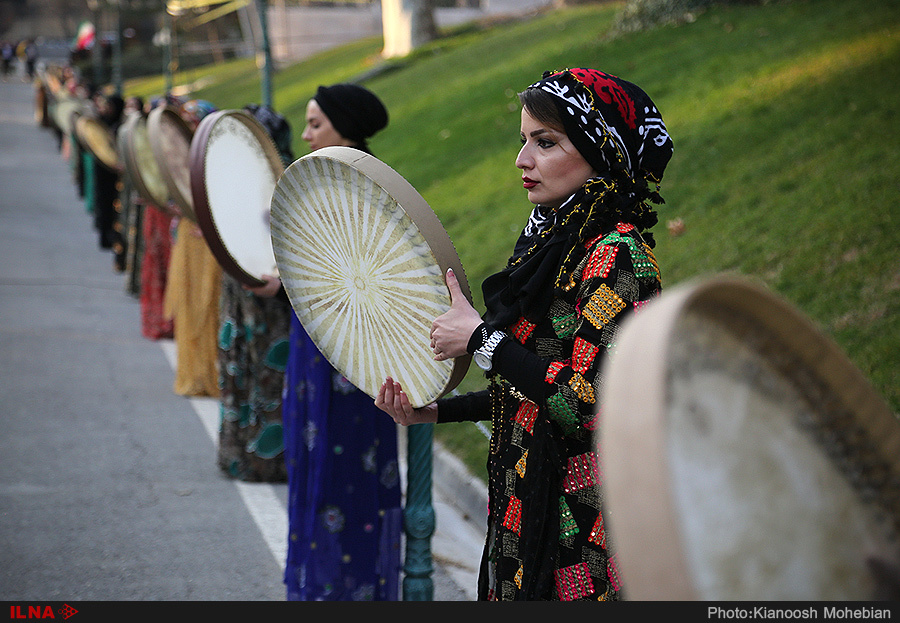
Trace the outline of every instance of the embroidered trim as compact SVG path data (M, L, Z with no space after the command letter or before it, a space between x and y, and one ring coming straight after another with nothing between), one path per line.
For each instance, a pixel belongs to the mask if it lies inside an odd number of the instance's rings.
M567 475L563 483L563 490L567 493L573 493L588 487L598 484L597 476L599 473L597 467L597 456L592 452L586 453L569 458Z

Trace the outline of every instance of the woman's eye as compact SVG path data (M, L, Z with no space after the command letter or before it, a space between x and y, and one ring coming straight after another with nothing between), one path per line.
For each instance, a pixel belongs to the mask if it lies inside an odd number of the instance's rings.
M547 139L538 139L537 143L539 147L545 149L551 147L555 145L555 142L551 141Z

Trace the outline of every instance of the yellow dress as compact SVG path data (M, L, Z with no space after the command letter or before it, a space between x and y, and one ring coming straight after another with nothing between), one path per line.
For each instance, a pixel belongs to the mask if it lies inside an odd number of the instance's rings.
M221 268L210 250L196 225L183 217L179 222L170 260L169 277L166 286L164 311L166 316L174 319L174 340L177 352L174 392L179 395L219 397L217 358L217 336L219 320L219 304L222 276Z

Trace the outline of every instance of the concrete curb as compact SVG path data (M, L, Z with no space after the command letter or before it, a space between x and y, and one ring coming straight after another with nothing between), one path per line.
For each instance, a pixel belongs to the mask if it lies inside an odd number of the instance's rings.
M488 505L487 486L467 469L460 459L444 448L439 442L435 441L433 452L433 465L434 487L440 491L445 499L456 508L463 518L481 530L485 530L487 525Z

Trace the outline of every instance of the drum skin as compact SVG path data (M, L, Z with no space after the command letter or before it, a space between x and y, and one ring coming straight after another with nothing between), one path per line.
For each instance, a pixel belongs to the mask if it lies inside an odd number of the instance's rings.
M450 308L450 295L444 279L448 269L453 268L465 296L470 299L465 273L447 233L427 203L401 175L373 156L349 147L325 147L294 162L279 179L272 200L271 220L273 245L281 279L293 307L306 332L329 362L357 387L374 398L387 375L400 382L414 407L422 407L455 388L464 376L471 360L468 355L449 361L436 362L429 346L432 321Z
M602 425L595 437L604 479L604 517L615 550L627 600L870 600L879 587L867 561L874 555L894 565L898 562L897 537L900 532L900 421L838 347L801 313L763 287L742 278L723 275L672 288L624 323L603 369Z
M191 189L194 209L198 224L212 252L223 269L238 281L249 286L263 286L265 275L277 276L278 272L273 250L269 222L271 200L277 180L285 169L279 153L263 125L250 115L238 110L224 110L211 113L201 121L192 140L190 154Z

